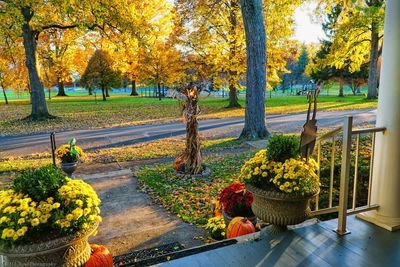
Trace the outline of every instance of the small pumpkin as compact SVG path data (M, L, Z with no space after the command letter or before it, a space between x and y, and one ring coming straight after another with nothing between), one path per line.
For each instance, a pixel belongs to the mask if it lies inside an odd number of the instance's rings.
M250 222L247 218L241 217L234 217L228 226L227 232L227 236L228 238L232 238L248 234L253 233L255 232L255 228L251 221Z
M113 259L112 255L108 249L104 246L95 244L90 244L92 251L91 255L88 261L85 265L85 267L113 267Z

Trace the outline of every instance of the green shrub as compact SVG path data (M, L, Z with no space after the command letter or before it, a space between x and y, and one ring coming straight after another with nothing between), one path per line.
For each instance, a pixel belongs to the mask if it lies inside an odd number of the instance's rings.
M278 162L284 162L288 159L292 158L296 158L299 154L299 138L295 136L289 135L274 135L268 140L269 142L267 146L267 156L268 160L272 160Z
M16 178L12 183L12 187L15 191L19 193L28 194L33 199L38 202L46 199L55 195L58 189L67 182L65 174L61 170L57 168L52 165L48 165L37 169L29 169L24 171L19 175Z

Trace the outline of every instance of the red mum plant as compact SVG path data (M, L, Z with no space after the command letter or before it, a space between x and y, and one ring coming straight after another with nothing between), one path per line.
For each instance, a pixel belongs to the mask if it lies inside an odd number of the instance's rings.
M219 202L221 203L225 213L232 217L242 216L243 217L250 217L254 216L253 211L252 213L251 207L253 200L253 193L246 191L244 183L234 182L229 186L223 189L219 195Z

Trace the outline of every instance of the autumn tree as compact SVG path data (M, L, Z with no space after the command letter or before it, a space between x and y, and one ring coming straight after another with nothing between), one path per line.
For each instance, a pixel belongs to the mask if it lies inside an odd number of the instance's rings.
M265 29L267 38L266 42L267 64L267 89L271 90L280 84L283 74L290 72L287 68L287 58L291 55L292 51L291 51L294 41L289 39L294 35L293 27L295 11L303 1L297 0L282 0L278 1L270 0L263 0L263 10L265 21Z
M0 84L6 104L8 104L8 99L6 89L12 89L14 93L18 93L21 91L25 91L27 87L27 71L26 67L24 63L24 53L21 38L16 38L7 30L0 28L0 34L3 38L0 38Z
M74 61L75 52L78 51L79 40L82 32L75 28L73 29L62 30L56 29L50 29L41 35L38 41L38 48L39 60L44 70L48 80L48 85L57 84L58 88L58 92L57 96L66 96L63 82L71 80L71 72L78 71L77 66ZM43 78L42 76L42 81L45 82Z
M44 91L43 85L40 79L37 65L37 41L41 33L53 29L69 29L79 27L94 30L98 29L103 31L116 32L118 28L117 25L125 25L127 20L124 15L130 13L125 10L130 6L127 1L115 1L111 0L106 2L97 0L93 1L81 0L83 1L39 1L5 0L0 2L0 27L12 29L13 34L17 36L22 35L25 52L26 64L29 74L29 80L31 92L32 111L30 117L35 120L49 117Z
M213 70L213 75L208 79L212 78L214 85L220 88L227 84L229 89L229 102L228 107L238 107L237 91L244 83L244 75L246 71L246 65L242 63L245 61L246 55L244 28L242 17L240 10L240 0L206 0L200 1L178 0L178 9L184 18L187 25L187 32L186 45L206 64ZM267 70L268 74L267 81L267 88L271 89L279 84L281 79L281 73L286 72L286 66L285 55L287 52L287 47L286 43L293 32L293 17L296 7L300 4L300 0L285 0L277 1L267 0L263 2L263 12L266 19L267 47Z
M107 94L106 92L113 87L118 87L121 83L121 73L113 68L113 61L108 52L101 50L96 50L94 54L89 61L81 80L82 85L86 87L101 88L103 100L106 101Z
M332 44L330 54L326 57L328 62L337 69L342 69L344 65L352 72L357 72L365 63L369 64L368 90L368 94L367 98L377 98L378 77L379 73L378 66L378 61L382 51L383 28L385 0L362 0L356 1L324 0L320 0L320 6L330 14L333 11L340 9L333 27Z

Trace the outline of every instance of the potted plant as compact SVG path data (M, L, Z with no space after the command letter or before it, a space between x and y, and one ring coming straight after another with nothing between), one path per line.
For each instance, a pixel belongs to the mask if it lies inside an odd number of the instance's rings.
M91 249L87 238L95 232L101 219L99 206L100 201L94 189L88 184L81 180L73 180L65 176L61 171L51 165L35 170L28 170L21 173L11 184L9 189L0 191L0 255L3 255L4 266L40 266L44 264L48 266L83 266L91 256Z
M218 200L222 207L222 213L225 220L226 225L228 225L234 217L245 217L252 221L255 226L256 223L256 218L254 214L251 209L251 206L253 202L253 194L245 189L245 183L238 182L234 182L220 192Z
M209 219L207 224L205 227L209 232L210 237L213 239L218 240L222 240L226 238L226 225L224 221L224 218L220 216L216 216Z
M73 137L68 144L65 144L59 147L56 152L57 157L60 159L61 163L61 168L68 176L72 178L73 176L72 177L73 172L77 169L78 160L83 157L84 157L84 153L82 149L78 146L76 145L76 141Z
M299 145L298 138L294 136L276 135L269 139L269 143L266 150L261 150L252 158L243 165L241 171L241 177L244 181L248 190L254 194L254 200L252 206L252 210L256 216L266 222L279 226L284 226L297 224L303 222L307 217L310 211L309 206L309 202L319 191L319 179L316 173L317 167L317 163L312 159L307 160L300 157L298 149Z

